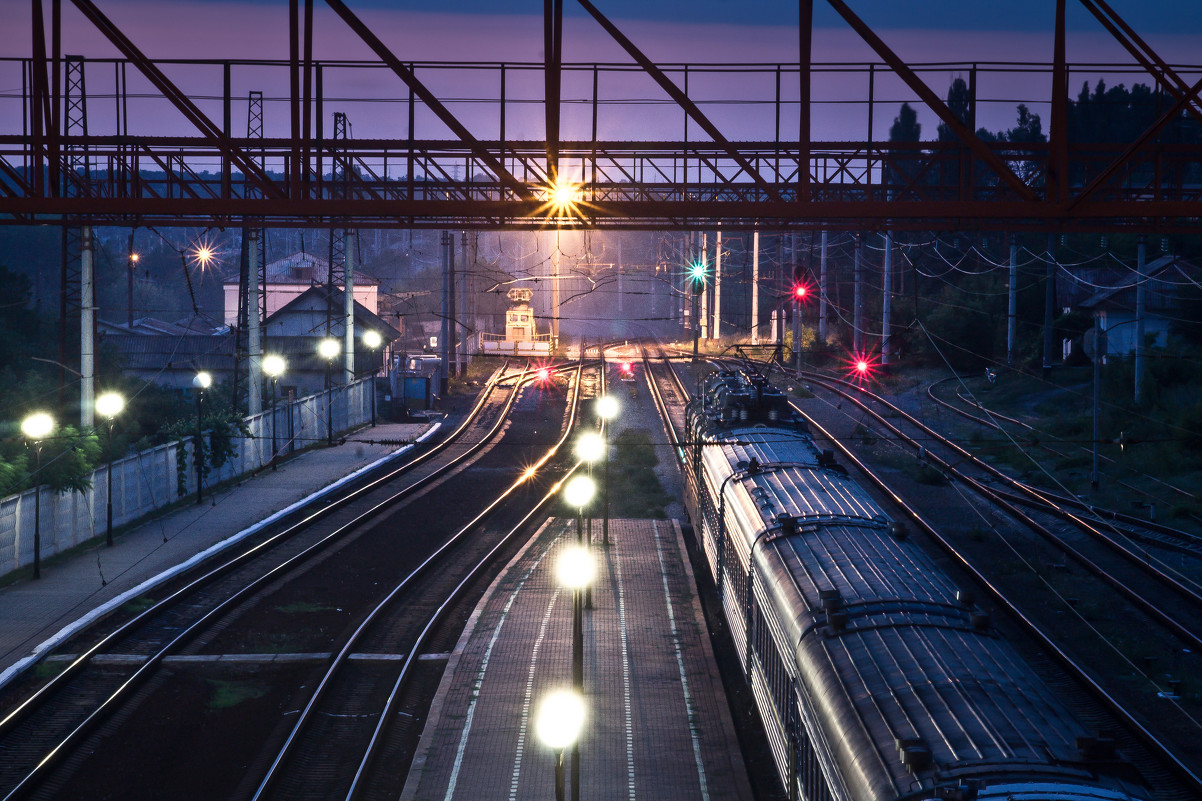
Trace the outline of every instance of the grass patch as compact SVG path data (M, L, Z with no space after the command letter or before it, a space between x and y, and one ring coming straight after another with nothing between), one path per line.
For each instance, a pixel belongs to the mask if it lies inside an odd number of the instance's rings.
M140 596L127 602L122 606L122 610L127 613L134 614L141 613L152 606L156 603L155 599L145 596Z
M248 681L230 681L215 679L208 679L212 693L206 706L210 709L217 710L228 709L236 706L245 701L259 698L266 694L266 688L256 683Z
M610 463L610 516L618 517L666 519L666 506L673 500L664 490L654 470L659 462L649 433L646 429L626 428L613 439L617 457Z

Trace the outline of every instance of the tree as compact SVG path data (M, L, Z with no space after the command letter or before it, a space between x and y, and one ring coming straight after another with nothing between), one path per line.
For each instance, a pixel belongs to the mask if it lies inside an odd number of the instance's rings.
M917 148L891 148L892 156L886 165L884 173L885 186L890 187L894 199L904 198L907 187L913 183L921 168L921 149ZM890 143L918 143L921 139L921 125L917 120L917 113L907 102L903 104L890 129Z

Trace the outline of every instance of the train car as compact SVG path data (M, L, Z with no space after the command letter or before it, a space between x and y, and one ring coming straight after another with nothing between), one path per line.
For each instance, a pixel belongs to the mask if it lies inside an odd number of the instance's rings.
M832 453L819 450L782 393L756 374L725 372L709 376L689 409L690 442L685 451L686 502L716 586L732 638L762 718L781 781L791 799L810 801L1144 801L1152 796L1137 770L1116 749L1113 739L1087 729L990 625L989 617L934 562L836 462Z

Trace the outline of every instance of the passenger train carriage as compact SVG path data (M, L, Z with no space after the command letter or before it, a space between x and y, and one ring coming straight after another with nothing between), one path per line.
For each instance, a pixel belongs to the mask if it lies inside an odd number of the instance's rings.
M992 628L988 618L885 513L871 497L837 465L831 453L818 450L783 394L757 375L727 372L711 374L689 409L690 442L685 448L686 500L744 670L761 714L777 769L790 798L812 801L879 801L941 799L992 801L1110 801L1152 798L1135 769L1115 752L1113 741L1087 730Z

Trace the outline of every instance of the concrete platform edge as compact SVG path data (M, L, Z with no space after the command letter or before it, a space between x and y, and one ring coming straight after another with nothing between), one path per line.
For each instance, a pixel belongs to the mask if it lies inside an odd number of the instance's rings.
M417 752L410 766L399 801L411 801L416 796L421 771L425 765L427 752L430 746L429 739L440 723L446 696L452 683L463 653L475 630L482 612L491 600L502 580L526 555L541 539L545 530L555 517L547 517L527 542L510 560L489 586L474 608L453 650L433 699L424 725Z
M0 673L0 689L6 685L38 661L46 651L61 643L131 599L136 597L181 573L217 553L234 545L300 508L322 498L365 473L371 471L403 454L430 437L441 428L442 422L434 424L412 443L396 450L299 500L259 522L220 541L173 567L162 572L92 610L64 627L47 639L35 646L29 655L22 658Z

